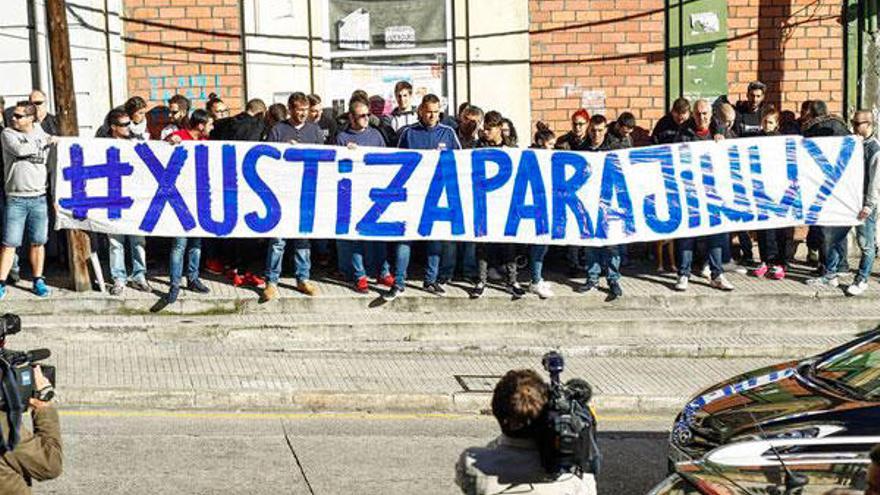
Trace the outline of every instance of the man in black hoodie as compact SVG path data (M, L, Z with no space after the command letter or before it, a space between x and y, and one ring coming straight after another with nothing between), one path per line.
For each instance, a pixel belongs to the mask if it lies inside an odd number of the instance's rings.
M690 115L691 110L690 103L686 98L681 97L675 100L669 113L660 119L655 126L652 132L652 140L653 144L668 144L680 141L679 135L685 127Z
M762 115L765 107L764 103L765 97L766 85L760 81L753 81L748 85L747 92L747 100L737 102L735 109L737 114L735 124L735 132L738 137L751 137L760 135L762 129L761 125Z

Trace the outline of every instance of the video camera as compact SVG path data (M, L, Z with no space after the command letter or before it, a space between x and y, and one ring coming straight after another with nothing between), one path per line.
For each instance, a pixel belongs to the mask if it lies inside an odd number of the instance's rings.
M18 333L21 329L21 318L17 315L9 313L0 316L0 410L8 413L14 411L21 412L27 409L30 397L49 402L54 396L55 374L55 366L40 364L43 374L53 387L38 391L35 387L34 367L39 361L49 358L52 353L47 349L37 349L24 352L5 349L5 342L6 336Z
M550 375L550 394L545 410L545 422L538 439L539 448L543 467L549 474L556 475L567 473L581 474L586 473L598 474L602 458L595 438L597 425L596 419L588 405L592 395L592 387L583 379L571 379L562 385L560 375L564 369L564 359L558 352L552 351L543 356L542 365Z

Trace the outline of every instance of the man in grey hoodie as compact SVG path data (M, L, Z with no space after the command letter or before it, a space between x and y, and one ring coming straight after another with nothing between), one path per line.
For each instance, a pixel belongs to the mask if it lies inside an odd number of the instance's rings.
M26 230L30 241L30 260L34 278L33 292L40 297L48 297L50 291L43 277L43 268L45 256L45 245L48 234L48 208L46 194L49 174L48 167L49 147L57 142L57 138L48 135L39 125L35 125L37 109L34 104L24 101L17 104L12 115L11 127L4 129L0 136L2 141L4 168L4 188L6 195L6 202L2 248L0 252L0 300L6 295L5 282L11 268L16 248L20 246Z
M876 252L875 233L878 201L880 201L880 178L878 178L877 169L880 162L880 142L874 134L874 118L871 111L862 110L855 113L851 122L854 134L863 137L865 171L864 176L864 195L863 206L858 215L858 219L864 222L856 227L857 240L861 253L858 272L853 282L847 289L847 294L853 296L861 295L867 288L867 282L872 270Z

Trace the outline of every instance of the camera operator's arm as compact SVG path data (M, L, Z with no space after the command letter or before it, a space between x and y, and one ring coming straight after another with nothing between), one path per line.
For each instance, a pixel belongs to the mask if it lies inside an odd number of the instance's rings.
M60 425L58 412L50 402L42 401L31 397L30 402L34 427L33 435L22 428L21 441L11 454L26 475L35 480L41 481L59 477L62 471L62 448L60 434ZM35 381L35 388L39 391L50 385L38 365L34 369Z

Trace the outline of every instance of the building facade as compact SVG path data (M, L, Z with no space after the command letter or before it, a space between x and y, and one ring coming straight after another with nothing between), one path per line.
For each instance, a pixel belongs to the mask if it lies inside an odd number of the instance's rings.
M326 105L341 109L353 89L362 88L375 97L376 112L393 108L393 83L404 78L412 82L417 96L431 91L441 95L451 110L465 100L510 116L525 137L540 119L559 131L568 130L570 113L581 107L612 118L624 110L633 111L642 127L649 129L676 96L743 99L747 82L758 79L768 84L768 100L795 113L804 99L824 99L835 112L844 113L866 99L864 88L877 86L866 79L868 47L858 35L870 31L868 1L792 0L135 0L67 0L80 124L84 133L95 130L109 107L120 104L129 96L140 95L159 106L174 93L183 93L200 105L214 92L237 111L248 98L260 97L268 103L283 102L292 91L321 94ZM12 102L34 87L51 88L43 0L11 0L0 33L7 41L0 49L0 63L6 65L8 77L0 82L0 93Z

